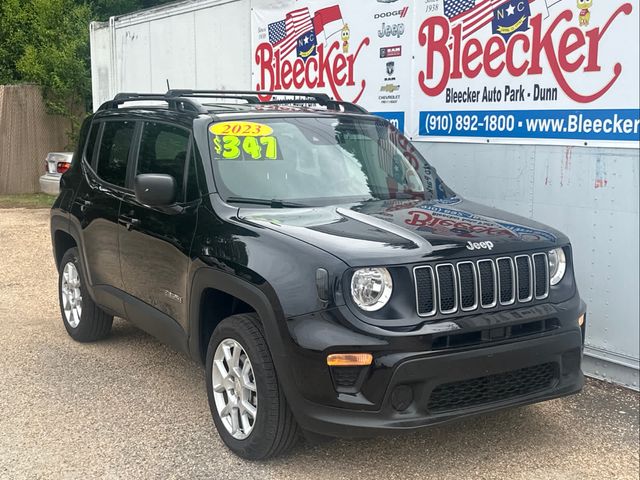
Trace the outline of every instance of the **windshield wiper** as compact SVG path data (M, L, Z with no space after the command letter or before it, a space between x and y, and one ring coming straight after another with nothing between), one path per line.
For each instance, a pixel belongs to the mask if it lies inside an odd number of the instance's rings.
M232 197L227 197L226 202L231 203L251 204L260 205L270 206L272 208L301 208L308 207L308 205L276 199L266 199L243 197Z

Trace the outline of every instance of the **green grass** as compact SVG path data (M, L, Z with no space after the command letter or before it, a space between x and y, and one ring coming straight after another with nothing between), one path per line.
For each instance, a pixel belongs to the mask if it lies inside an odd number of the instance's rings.
M5 208L50 208L53 204L56 198L56 196L40 193L34 194L0 195L0 209Z

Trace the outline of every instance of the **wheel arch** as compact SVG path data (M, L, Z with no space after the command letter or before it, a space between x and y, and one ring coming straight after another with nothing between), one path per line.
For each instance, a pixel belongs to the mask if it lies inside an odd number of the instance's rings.
M60 229L54 231L54 236L53 240L54 244L54 256L56 267L60 271L61 263L62 259L65 253L70 249L78 246L78 244L72 235L65 231Z
M211 268L200 268L195 273L192 281L189 310L189 350L192 358L203 363L206 355L206 350L209 338L203 339L203 335L210 335L220 321L234 314L241 313L255 312L259 318L268 344L275 359L282 351L284 347L281 335L281 326L279 319L284 318L281 308L274 291L269 285L265 283L258 286L230 274ZM215 309L213 304L207 303L219 300L223 306L219 309ZM207 315L213 314L211 321L207 322Z
M51 221L51 237L54 259L57 268L59 271L61 261L64 254L68 249L74 247L78 249L81 262L80 263L84 277L87 281L86 286L91 298L96 301L93 288L93 282L87 264L81 230L76 219L75 223L73 217L69 218L52 212Z

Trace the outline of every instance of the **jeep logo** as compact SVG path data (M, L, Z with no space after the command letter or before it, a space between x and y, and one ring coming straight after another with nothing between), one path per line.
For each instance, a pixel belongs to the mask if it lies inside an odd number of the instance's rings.
M489 241L483 242L474 242L468 241L466 247L467 249L472 251L474 250L487 249L492 250L494 246L493 242Z
M405 32L405 26L403 23L391 25L384 22L383 21L381 29L378 31L378 35L380 38L387 37L395 37L400 38Z

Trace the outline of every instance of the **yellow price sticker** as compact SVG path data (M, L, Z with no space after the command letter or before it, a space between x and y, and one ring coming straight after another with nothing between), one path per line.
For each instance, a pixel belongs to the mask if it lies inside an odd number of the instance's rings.
M246 137L263 137L271 135L273 133L273 129L267 125L253 122L237 121L231 121L227 122L221 122L212 125L209 129L212 134L220 136L226 136L230 135Z

